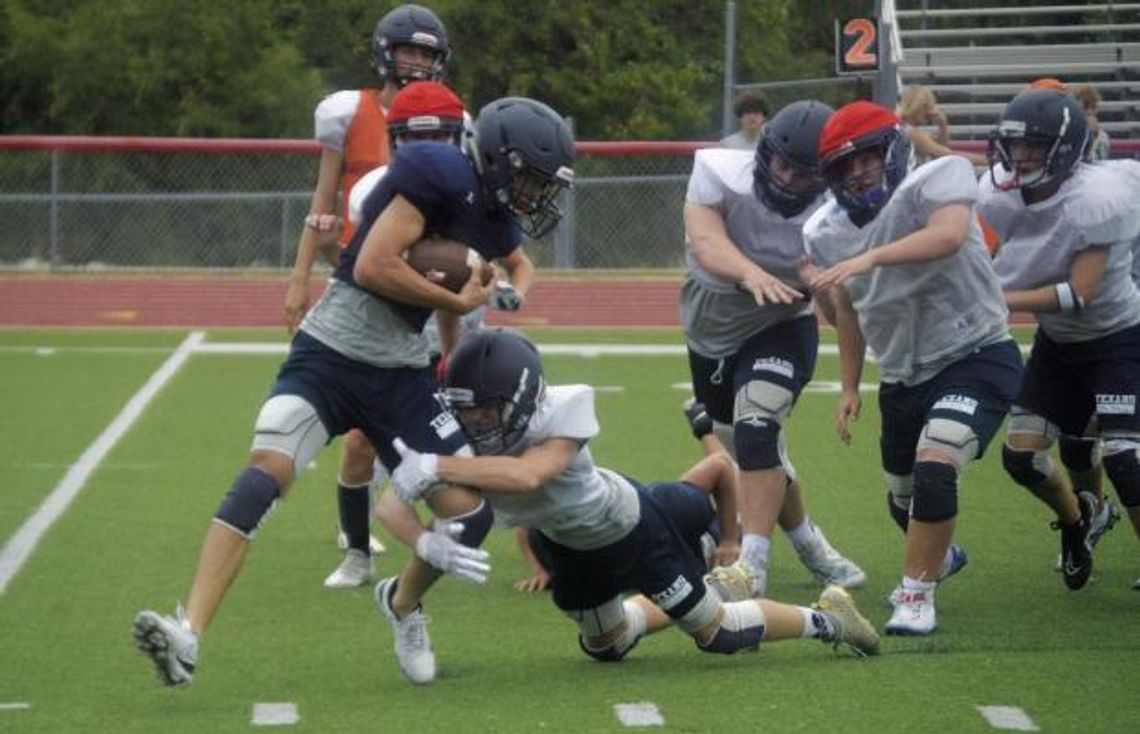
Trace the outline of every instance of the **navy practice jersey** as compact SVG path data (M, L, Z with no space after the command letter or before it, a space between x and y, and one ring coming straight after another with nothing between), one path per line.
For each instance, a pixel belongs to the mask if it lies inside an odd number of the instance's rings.
M334 273L335 279L359 288L353 277L353 268L368 232L379 215L396 195L404 196L425 218L425 234L463 242L489 260L505 257L520 245L521 233L513 218L503 211L489 212L472 164L464 153L452 145L433 142L416 142L402 145L398 148L386 174L363 202L361 226L341 256ZM421 329L431 313L431 309L391 302L393 306L416 330ZM373 292L373 297L388 300Z

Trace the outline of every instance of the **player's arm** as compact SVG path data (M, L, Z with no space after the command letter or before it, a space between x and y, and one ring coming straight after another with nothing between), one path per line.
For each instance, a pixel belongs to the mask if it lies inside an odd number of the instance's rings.
M440 342L440 349L443 360L450 355L458 342L461 335L461 315L448 311L437 311L435 315ZM442 383L442 374L439 379Z
M684 223L688 249L703 268L716 276L728 281L737 283L740 288L753 294L759 306L768 302L777 303L791 303L802 299L804 294L781 281L767 272L740 252L728 235L722 215L714 208L698 204L686 203L683 210Z
M726 563L731 563L739 552L740 534L737 506L737 486L738 468L734 459L722 448L718 451L709 453L682 475L681 480L703 489L711 495L716 509L717 519L721 532L719 547L724 554L733 556Z
M392 492L383 492L377 499L375 511L377 518L396 539L410 548L414 548L419 536L427 530L413 505L400 499Z
M851 440L851 423L859 418L861 410L861 400L859 389L865 360L866 342L859 325L856 312L845 289L841 287L832 290L830 294L835 312L837 337L840 356L841 394L835 417L837 434L845 444Z
M485 288L480 284L478 269L472 269L472 276L460 292L455 294L429 281L410 267L404 258L404 252L424 236L425 220L421 212L405 197L397 194L382 211L366 235L354 266L353 275L356 283L387 298L414 306L465 313L486 301L490 294L490 285Z
M1078 252L1073 259L1068 280L1060 283L1046 285L1031 290L1013 291L1006 291L1004 295L1007 305L1011 311L1040 312L1078 311L1090 302L1100 285L1107 263L1110 246L1092 246Z
M941 206L932 212L925 226L906 236L880 247L870 248L861 254L838 263L818 274L809 285L814 290L825 290L841 283L850 277L868 272L874 268L933 261L954 255L967 242L973 215L972 206L964 203L954 203Z
M517 247L506 256L497 260L506 272L508 277L505 281L500 280L495 285L495 290L491 302L492 307L501 310L515 311L521 307L533 285L536 268L522 247Z
M339 229L339 221L335 213L337 192L343 165L343 154L332 148L324 146L320 158L317 184L312 197L309 213L305 219L288 285L284 306L284 317L287 328L291 333L296 329L309 306L309 278L318 255L322 255L330 264L335 264L338 253L337 236Z
M578 440L563 438L551 438L529 449L519 457L503 456L481 456L475 457L439 456L436 474L443 481L500 493L526 493L537 491L568 467L581 448L581 444Z

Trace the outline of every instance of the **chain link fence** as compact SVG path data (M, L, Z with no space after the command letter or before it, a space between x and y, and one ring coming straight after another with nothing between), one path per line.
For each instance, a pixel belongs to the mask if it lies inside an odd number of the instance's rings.
M0 232L0 270L84 270L289 269L315 184L319 149L312 141L49 138L30 136L0 137L0 218L7 224ZM575 186L562 203L567 215L552 235L527 245L528 254L541 267L567 269L672 269L682 265L683 241L681 210L696 143L580 143Z

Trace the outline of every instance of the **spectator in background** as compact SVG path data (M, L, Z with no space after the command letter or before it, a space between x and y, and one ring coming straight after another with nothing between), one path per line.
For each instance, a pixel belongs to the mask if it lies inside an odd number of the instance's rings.
M734 113L738 120L740 129L736 132L722 139L720 145L727 148L755 150L759 140L763 126L769 114L769 105L767 99L762 93L753 91L746 91L739 94L734 100Z
M949 127L947 117L940 108L936 97L931 89L924 86L913 85L907 87L901 95L898 108L898 114L906 124L906 132L912 146L915 166L946 155L957 154L967 158L978 168L986 165L985 156L980 154L958 153L950 148Z
M1111 143L1106 131L1101 127L1097 114L1099 105L1101 101L1101 94L1089 84L1085 84L1073 90L1072 94L1082 106L1089 129L1089 142L1085 152L1085 159L1091 161L1104 160L1110 158L1110 149Z

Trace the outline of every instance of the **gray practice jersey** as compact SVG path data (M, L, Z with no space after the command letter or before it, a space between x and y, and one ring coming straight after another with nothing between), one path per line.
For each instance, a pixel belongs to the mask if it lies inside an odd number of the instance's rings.
M429 364L428 339L423 333L415 329L386 302L365 291L336 279L330 279L324 292L302 321L300 328L330 348L352 359L379 367L422 367Z
M547 386L545 393L529 423L520 446L514 452L520 454L529 448L555 438L563 438L579 442L582 446L567 468L538 490L524 493L498 493L483 489L483 494L492 504L498 521L512 527L535 527L557 543L579 550L590 550L615 542L629 533L639 520L639 501L634 487L619 474L595 465L586 442L598 434L599 428L594 409L594 389L587 385Z
M972 217L967 240L955 254L938 260L873 268L868 273L847 279L843 285L852 300L866 342L878 360L882 381L914 385L925 381L978 348L1009 338L1007 309L977 222ZM968 160L959 156L943 156L917 168L906 177L876 218L860 229L851 222L844 208L830 200L805 224L804 237L810 255L815 264L826 267L858 255L871 248L892 243L925 227L933 211L950 204L973 205L977 196L977 180Z
M1129 159L1115 159L1111 160L1099 161L1096 165L1107 167L1124 177L1130 185L1132 201L1140 203L1140 161ZM1133 240L1131 249L1132 255L1132 263L1131 272L1133 281L1140 285L1140 233Z
M704 149L696 153L685 202L715 209L723 218L728 237L743 255L772 275L790 286L807 291L796 271L796 264L804 255L802 225L823 202L823 196L797 216L786 218L764 205L753 192L754 153L720 149ZM706 357L719 358L735 353L747 338L775 324L813 313L809 300L790 305L767 304L759 308L753 295L737 289L737 279L727 280L706 271L687 247L685 255L687 274L681 295L681 320L690 348Z
M980 181L980 211L1002 242L994 262L1004 290L1020 291L1068 281L1074 255L1088 247L1109 246L1107 266L1096 293L1080 311L1037 313L1038 322L1048 336L1058 342L1078 342L1097 338L1140 323L1140 293L1131 277L1132 245L1140 230L1140 202L1135 185L1111 166L1082 164L1061 185L1057 193L1043 201L1026 205L1018 188L1003 192L995 188L989 175Z

